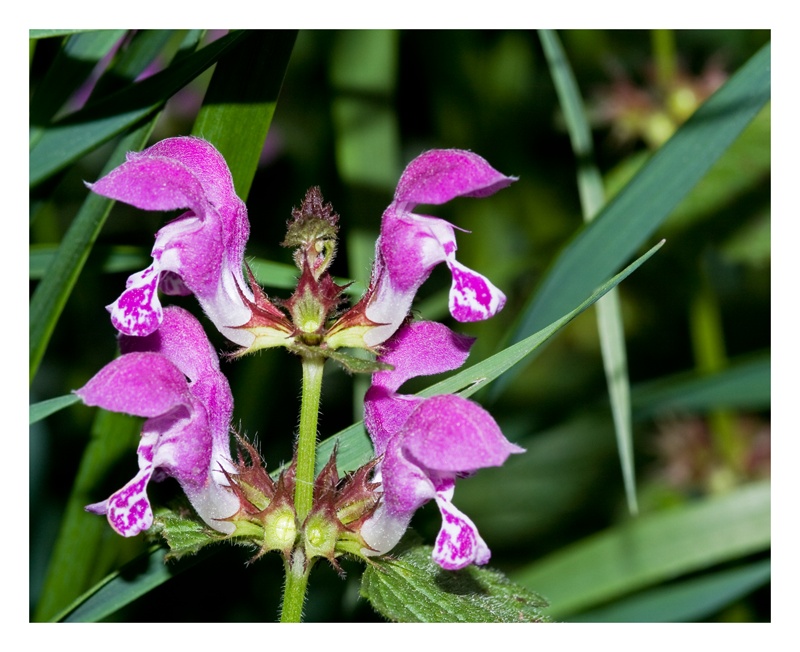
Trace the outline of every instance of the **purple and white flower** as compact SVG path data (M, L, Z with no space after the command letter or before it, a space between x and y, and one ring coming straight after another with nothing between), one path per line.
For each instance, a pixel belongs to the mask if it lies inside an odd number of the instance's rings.
M177 137L163 140L141 152L129 153L125 162L95 183L86 185L94 192L145 210L160 211L183 209L187 211L158 231L152 253L153 262L150 266L128 277L125 291L108 309L115 327L124 335L145 336L155 331L162 321L163 310L158 295L158 289L167 294L194 294L213 323L229 340L248 347L255 337L247 331L235 328L250 320L251 310L241 296L254 299L242 273L244 250L249 233L246 205L236 196L230 172L222 155L207 141L193 137Z
M486 197L511 184L517 178L503 175L493 168L481 157L469 151L450 149L428 151L416 158L407 166L398 183L393 202L384 211L371 282L371 291L365 314L368 319L379 325L365 333L364 342L369 346L374 346L388 339L399 327L408 314L415 294L437 264L445 262L452 273L449 307L454 318L463 322L478 321L492 316L502 309L506 296L482 275L456 261L455 253L457 248L453 226L445 220L412 212L418 204L443 204L457 197Z
M121 356L104 367L76 394L88 405L148 418L144 423L138 448L139 471L131 481L104 501L86 507L87 511L106 515L113 529L125 537L134 536L153 525L153 513L147 494L149 480L160 481L167 477L176 478L200 517L215 530L230 534L236 527L225 519L233 515L239 507L239 501L229 489L224 471L233 473L229 447L229 428L233 407L233 400L227 380L220 370L217 355L198 321L187 311L173 306L164 309L161 327L152 334L141 337L120 336Z
M442 516L442 526L434 546L433 559L444 568L451 570L463 568L471 563L484 564L489 561L490 552L473 522L452 503L456 479L470 475L481 468L502 465L510 454L524 450L506 440L492 416L476 403L455 395L441 395L425 398L396 393L400 386L411 377L441 373L462 366L474 340L454 333L443 325L431 322L419 322L404 326L385 345L380 361L393 365L394 370L376 372L365 398L365 424L374 444L376 456L384 455L377 468L375 480L382 483L382 500L374 515L362 525L361 534L372 550L364 550L364 554L383 554L392 549L402 537L415 511L429 500L435 500Z

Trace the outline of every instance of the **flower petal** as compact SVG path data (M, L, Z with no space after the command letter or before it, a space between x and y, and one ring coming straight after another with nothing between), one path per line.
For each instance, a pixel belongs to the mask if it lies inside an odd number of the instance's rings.
M525 452L521 448L509 442L503 435L493 417L478 404L457 395L438 395L427 399L411 414L401 433L403 449L406 455L428 470L451 473L471 473L481 468L502 465L510 454Z
M409 204L408 210L419 204L443 204L458 196L477 197L486 197L511 184L517 178L503 175L489 165L487 161L478 155L468 151L455 149L427 151L412 161L403 172L395 193L395 201Z
M452 495L452 488L449 492L437 493L436 502L442 516L442 525L435 544L432 556L435 562L447 570L457 570L473 563L480 565L486 564L490 560L491 552L486 544L479 534L477 528L473 522L450 502Z
M443 325L436 322L421 321L409 324L403 327L386 343L379 360L393 366L393 370L377 372L373 376L373 387L380 387L395 391L407 380L415 377L438 374L458 368L464 363L474 342L474 338L458 334Z
M139 471L137 475L121 489L110 496L106 501L86 506L86 510L96 514L105 514L112 528L124 537L132 537L149 528L153 522L153 513L146 492L146 488L153 471L153 466L148 466Z
M88 405L101 407L110 411L119 412L146 417L154 417L165 414L179 405L188 405L191 401L184 375L170 361L160 354L151 352L138 352L122 356L114 360L102 369L82 388L74 392Z
M493 316L505 306L506 296L484 276L467 268L453 258L447 261L452 274L452 282L449 300L449 311L455 319L462 322L470 322L483 320Z
M159 280L160 266L155 262L148 268L129 277L126 284L126 289L117 300L105 308L110 312L112 323L117 330L125 335L142 336L148 335L157 329L162 320L162 309L157 290Z

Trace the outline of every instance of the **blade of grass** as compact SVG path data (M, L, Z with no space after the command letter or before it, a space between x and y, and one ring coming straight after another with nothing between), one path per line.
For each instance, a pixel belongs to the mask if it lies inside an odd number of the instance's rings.
M86 107L56 123L47 129L31 150L29 161L29 178L31 186L35 186L113 137L157 112L172 95L216 62L228 51L240 42L244 35L240 32L234 32L217 40L191 55L182 58L163 71Z
M247 198L278 100L279 93L297 35L296 31L280 30L276 31L258 31L250 33L237 48L217 64L202 107L195 122L192 133L211 141L224 157L231 171L237 193L243 200ZM248 70L247 76L240 74L242 70Z
M71 394L50 399L33 404L29 406L29 426L37 422L56 412L76 403L80 400L76 395Z
M606 607L582 613L567 619L572 622L692 622L706 618L769 582L771 573L771 560L764 560L736 568L717 572L636 594L630 598L621 600Z
M630 395L623 324L617 288L614 288L596 304L596 315L600 342L628 508L631 515L638 512L633 454ZM576 81L557 35L551 30L541 30L539 34L564 115L573 150L577 160L577 179L584 222L590 222L605 204L605 197L603 181L595 162L590 128Z
M726 494L696 501L677 508L641 516L579 542L514 573L511 579L543 595L551 605L547 615L560 619L664 580L770 548L770 482L760 482L744 486Z
M705 174L767 102L770 96L770 46L768 43L755 54L708 100L675 133L604 208L596 218L581 229L560 254L526 306L511 336L511 341L516 342L550 323L616 269L647 239ZM514 377L512 372L497 381L490 396L497 397Z
M706 412L715 408L725 408L743 410L759 410L768 409L770 405L770 353L766 353L732 362L725 370L711 374L701 374L693 372L665 378L635 386L632 392L635 419L651 418L666 413L689 413Z

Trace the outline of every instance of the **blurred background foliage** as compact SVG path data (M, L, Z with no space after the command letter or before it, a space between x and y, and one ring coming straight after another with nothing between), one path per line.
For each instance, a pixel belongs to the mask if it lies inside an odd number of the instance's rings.
M619 287L631 387L639 516L628 513L593 309L581 315L498 391L475 395L491 410L507 437L529 451L457 485L456 502L474 520L493 552L492 565L550 600L554 619L628 621L683 620L769 621L770 114L768 104L657 231L667 245ZM252 228L247 253L256 263L292 263L280 245L292 207L298 206L307 188L316 184L341 216L342 240L334 274L366 283L381 217L404 165L426 148L472 149L519 182L488 200L458 200L430 211L473 233L459 236L459 260L484 273L509 296L504 312L486 323L449 325L478 339L470 359L475 362L501 350L547 269L582 225L575 158L539 36L529 31L300 31L296 38L270 35L291 53L268 134L246 199ZM770 39L769 31L565 31L558 34L591 120L595 156L608 196L613 196L701 103ZM78 403L30 426L30 617L50 619L84 591L145 549L142 541L121 541L97 516L77 514L72 536L97 528L90 573L57 597L51 563L73 487L96 422L95 412ZM31 403L67 394L84 383L116 354L114 332L103 306L116 299L129 272L142 267L164 218L119 204L112 209L76 282L30 386ZM148 63L125 76L105 74L93 93L108 93L180 59L190 35L181 32L34 34L31 40L31 159L48 125L80 108L99 73L123 59ZM225 547L108 617L113 620L219 621L269 620L276 617L283 573L277 555L247 566L248 550ZM224 364L236 400L234 422L258 441L270 468L289 459L299 403L300 367L280 350ZM39 178L32 172L29 276L33 293L88 194L82 180L96 181L128 127ZM380 619L358 595L360 566L345 562L345 582L327 567L312 574L305 618L312 621ZM179 83L159 114L143 112L133 128L158 115L139 137L145 142L191 133L214 71L212 66ZM321 437L328 437L361 418L361 397L368 381L329 368L323 390ZM83 479L84 503L100 500L135 468L136 421L117 418L120 469L97 468ZM418 297L419 315L446 321L447 270L437 269ZM439 525L435 507L428 505L415 517L414 526L431 542ZM226 72L230 81L259 84L257 60ZM264 274L258 274L272 296L288 296L287 288ZM223 31L197 35L205 50L227 38ZM176 490L171 481L153 487L153 495L167 498ZM226 341L209 327L211 341L225 351ZM425 378L407 389L419 390L431 382ZM192 297L182 303L199 315ZM69 58L68 75L58 64Z

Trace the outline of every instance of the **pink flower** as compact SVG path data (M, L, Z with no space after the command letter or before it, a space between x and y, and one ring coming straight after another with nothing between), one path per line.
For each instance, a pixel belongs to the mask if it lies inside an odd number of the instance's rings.
M163 313L157 290L169 294L194 294L213 323L229 340L246 347L254 340L251 333L235 328L250 320L251 312L242 297L254 298L242 274L244 249L250 231L245 204L236 196L230 172L221 154L208 142L192 136L164 139L141 153L128 153L127 161L93 184L86 184L93 192L147 210L162 211L190 209L158 231L152 252L153 262L148 268L129 277L123 294L108 307L114 326L125 335L146 336L158 329Z
M511 184L516 178L503 175L494 169L480 156L468 151L452 149L427 151L410 163L400 178L393 201L383 214L380 236L376 248L376 258L372 274L370 294L365 313L367 318L379 326L366 333L363 341L370 347L387 340L398 328L407 315L415 294L437 264L445 262L452 273L449 307L454 319L465 322L487 319L501 310L505 302L505 295L483 276L462 265L455 259L456 245L454 227L445 220L412 212L418 204L443 204L456 197L486 197Z
M106 515L113 529L125 537L133 536L153 525L153 514L146 490L150 479L158 481L168 477L176 478L200 517L212 528L227 533L233 532L234 524L223 520L237 512L239 501L228 489L224 471L233 472L229 448L229 426L233 408L233 399L226 379L219 369L219 361L200 324L189 312L177 307L167 307L163 312L163 323L156 332L144 337L120 337L121 356L104 367L82 388L74 392L88 405L148 418L144 424L138 451L139 472L131 481L104 501L86 507L87 511Z
M380 361L393 365L394 370L374 373L372 385L365 396L365 425L374 443L376 456L384 455L377 468L376 481L382 482L382 501L373 517L363 524L361 534L372 549L366 554L382 554L392 549L403 535L415 511L430 499L435 500L442 516L442 526L435 544L432 558L443 567L452 570L462 568L472 563L483 564L489 562L490 552L473 522L452 504L456 478L470 475L481 468L502 465L510 454L523 452L522 448L508 442L489 413L476 403L455 395L442 395L425 398L399 394L395 391L407 380L413 377L440 373L460 367L466 359L473 339L455 334L440 323L419 322L402 327L386 345Z

